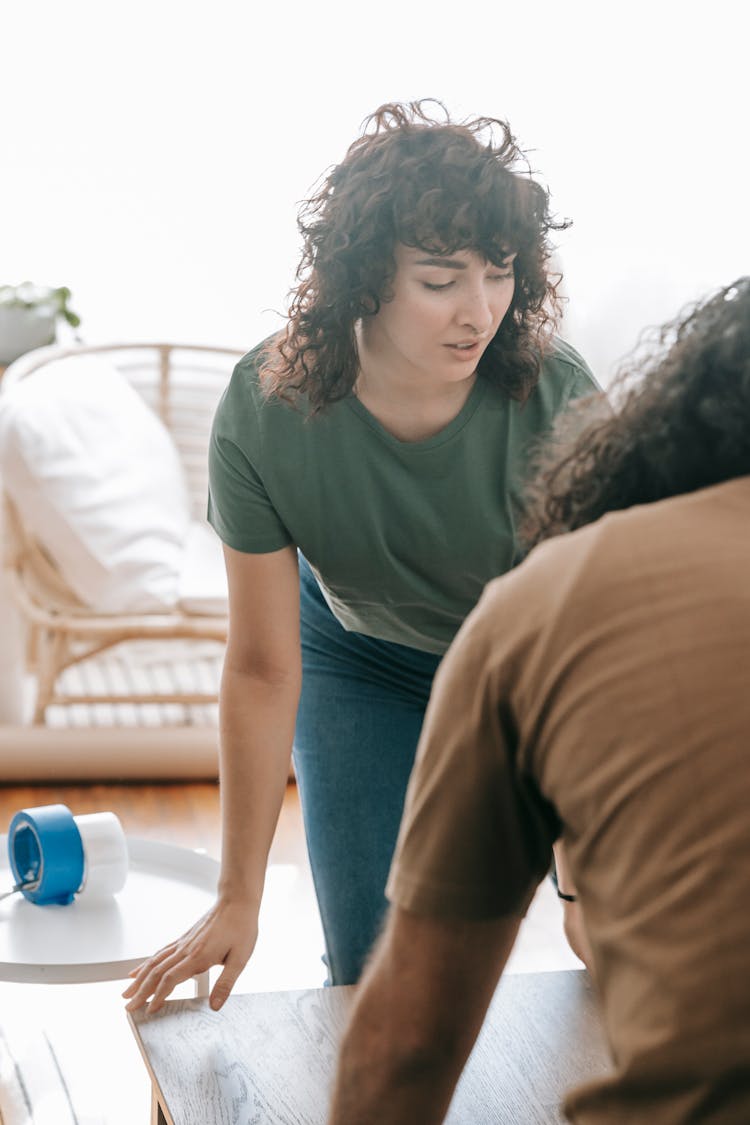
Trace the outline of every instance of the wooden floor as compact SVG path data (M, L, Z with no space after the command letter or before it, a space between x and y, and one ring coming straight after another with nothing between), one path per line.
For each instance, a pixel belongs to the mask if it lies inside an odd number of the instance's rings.
M218 784L213 783L150 785L126 784L106 785L102 784L50 786L5 786L0 789L0 821L4 832L14 812L22 808L63 802L76 816L104 810L115 812L123 824L126 834L171 840L184 846L202 848L217 856L220 842Z
M14 813L20 809L55 803L66 804L75 815L111 810L118 816L127 835L167 841L190 848L203 850L216 858L220 857L220 819L218 783L206 782L152 784L87 784L52 786L0 786L0 832L5 832ZM290 784L287 791L271 856L271 863L306 863L303 833L301 827L296 787Z
M0 1018L4 1024L15 1019L35 1025L53 1043L78 1106L85 1106L78 1119L88 1125L148 1125L150 1096L146 1072L126 1020L120 995L124 985L121 981L98 984L57 986L0 984ZM270 855L257 949L237 984L237 993L323 986L325 972L320 959L323 942L307 857L296 786L289 785ZM75 815L101 811L115 811L128 835L172 842L220 856L220 824L218 784L189 782L170 784L128 784L0 787L0 832L6 832L13 814L20 809L54 803L65 803ZM581 967L562 937L559 905L547 879L537 894L509 963L509 970L518 972ZM190 986L184 985L175 996L190 996Z

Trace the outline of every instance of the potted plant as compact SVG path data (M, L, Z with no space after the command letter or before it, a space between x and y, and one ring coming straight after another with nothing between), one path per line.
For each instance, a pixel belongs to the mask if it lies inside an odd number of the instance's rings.
M57 325L62 319L75 329L80 323L80 317L68 307L71 293L67 287L48 287L25 282L17 286L5 285L0 287L0 365L5 366L32 349L54 343L57 335Z

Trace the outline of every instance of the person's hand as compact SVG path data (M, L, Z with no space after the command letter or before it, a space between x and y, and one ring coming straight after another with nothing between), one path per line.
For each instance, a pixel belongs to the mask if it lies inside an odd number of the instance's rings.
M157 1012L176 985L207 970L214 965L223 964L223 970L210 993L211 1009L218 1010L225 1002L254 949L258 931L258 908L252 904L225 903L219 900L202 918L181 937L158 951L130 974L134 979L122 995L128 1000L127 1010L132 1011L141 1007L152 997L148 1012Z

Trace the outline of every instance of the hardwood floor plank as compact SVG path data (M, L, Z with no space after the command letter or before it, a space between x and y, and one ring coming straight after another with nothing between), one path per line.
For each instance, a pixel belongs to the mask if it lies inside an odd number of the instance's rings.
M219 859L221 839L218 782L181 782L175 783L141 784L132 783L102 784L0 786L0 831L6 833L13 815L20 809L55 803L67 804L75 816L102 811L112 811L119 817L126 834L174 843L186 847L204 850ZM287 789L270 858L272 863L307 863L296 784L290 783Z

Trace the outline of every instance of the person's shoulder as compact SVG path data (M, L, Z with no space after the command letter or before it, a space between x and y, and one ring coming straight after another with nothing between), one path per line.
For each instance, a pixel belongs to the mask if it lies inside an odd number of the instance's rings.
M590 593L595 584L619 586L619 577L628 560L632 561L636 545L645 541L652 545L654 529L664 529L672 511L679 509L685 497L677 496L654 502L605 512L600 518L572 531L551 537L535 546L513 573L526 585L526 594L544 600L544 590L550 590L559 585L559 579L564 575L567 594L571 596L578 585Z
M232 383L242 385L254 393L261 391L262 387L260 372L268 354L273 349L280 337L280 333L274 333L261 341L243 356L236 364L232 378Z
M583 577L587 578L593 572L606 574L611 571L610 561L621 558L623 542L632 541L632 509L624 511L609 513L598 520L576 530L549 538L536 545L520 564L510 572L491 581L484 590L488 602L500 606L507 602L521 607L520 612L527 613L532 606L543 616L547 611L549 602L556 602L562 579L569 594Z
M743 526L739 516L750 503L750 477L746 476L691 492L608 512L597 520L575 530L539 542L516 568L488 583L475 610L477 628L497 631L498 623L519 636L534 637L566 608L582 617L604 615L608 606L622 607L628 597L637 605L644 595L641 580L645 558L651 567L662 567L664 573L673 573L675 560L686 557L685 544L722 542L733 529Z
M647 543L651 555L659 548L668 553L675 550L675 536L679 529L686 529L694 539L699 525L713 523L738 524L738 508L744 515L750 503L750 476L745 475L625 508L608 512L597 521L571 534L579 535L588 530L599 529L600 551L608 550L612 556L622 555L628 544ZM722 531L718 525L713 531L715 542L721 541Z
M556 416L564 412L576 400L590 399L603 393L587 363L574 347L558 336L549 341L541 355L541 361L538 379L525 401L517 407L520 419L525 419L525 425L535 430L548 427Z
M212 426L214 440L228 439L243 448L250 442L254 442L265 412L266 397L260 376L260 369L268 349L273 346L276 336L270 336L262 341L245 354L237 363L217 405Z
M244 355L236 364L219 406L219 416L233 415L262 414L268 403L275 401L270 399L263 385L261 373L264 362L269 352L275 345L280 336L276 333L264 339Z
M576 397L580 395L598 393L601 389L594 375L586 361L572 345L560 337L554 336L543 356L541 378L559 383L563 387L570 390L572 396Z

